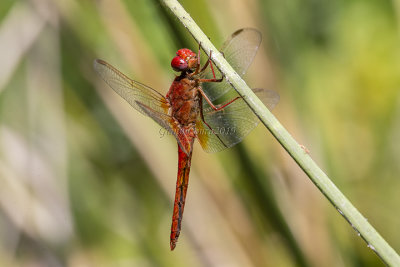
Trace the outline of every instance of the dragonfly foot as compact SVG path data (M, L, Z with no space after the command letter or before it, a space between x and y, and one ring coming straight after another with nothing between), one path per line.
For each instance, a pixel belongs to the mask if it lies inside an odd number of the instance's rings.
M300 145L300 146L306 154L310 154L310 152L304 145Z

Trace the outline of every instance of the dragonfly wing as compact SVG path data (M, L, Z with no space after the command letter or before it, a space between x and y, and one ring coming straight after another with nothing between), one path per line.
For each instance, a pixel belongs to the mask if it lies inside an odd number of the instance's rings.
M217 152L233 146L242 141L244 137L250 133L258 124L259 120L242 98L240 98L219 111L215 111L206 101L203 101L203 111L204 121L199 118L196 125L198 130L198 138L199 142L205 151L211 153ZM254 91L268 108L271 109L279 102L279 96L274 90L254 89Z
M175 119L169 115L157 111L139 102L136 102L136 105L140 108L142 113L150 117L160 125L166 129L170 134L174 135L179 145L183 152L185 152L188 156L192 150L192 146L193 142L192 139L185 134L185 130L180 127L178 123L176 123Z
M169 132L174 135L183 151L188 154L192 149L190 138L185 134L184 130L178 127L178 125L172 117L168 113L170 105L166 98L152 88L138 82L130 79L111 65L104 61L97 58L94 63L94 68L108 85L132 106L141 113L150 117Z
M276 91L268 89L258 88L253 88L252 90L256 95L271 112L273 109L278 103L280 99L280 97L278 93Z
M222 140L216 130L211 129L199 118L196 122L197 136L198 140L204 151L208 152L209 153L213 153L221 151L229 147L225 144L223 138Z
M238 143L258 125L259 120L242 99L239 99L234 102L220 111L208 110L204 113L204 122L200 118L197 123L198 131L198 138L201 145L206 152L212 153L220 151L233 146Z
M245 28L234 32L222 46L221 51L226 59L237 73L241 76L243 76L254 59L261 42L261 34L258 30L251 28ZM232 89L231 85L224 80L222 83L203 83L203 89L211 100L217 99L228 91ZM210 66L201 74L201 78L209 79L214 77L213 76Z
M168 113L169 104L165 97L155 90L143 84L136 81L132 80L111 65L104 61L97 58L94 62L94 68L96 71L109 86L124 99L133 107L140 112L146 115L141 107L138 106L138 103L141 103L160 113Z

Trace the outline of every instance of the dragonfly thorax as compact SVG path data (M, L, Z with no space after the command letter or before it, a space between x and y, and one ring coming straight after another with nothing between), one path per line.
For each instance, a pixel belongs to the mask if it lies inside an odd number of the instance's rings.
M171 106L171 116L182 125L187 125L195 123L199 112L200 107L199 98L199 94L197 88L198 84L196 80L194 80L187 78L177 77L172 84L169 91L166 96Z

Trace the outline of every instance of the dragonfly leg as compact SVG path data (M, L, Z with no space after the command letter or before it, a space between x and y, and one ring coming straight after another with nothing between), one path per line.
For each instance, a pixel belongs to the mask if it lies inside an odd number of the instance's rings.
M199 46L197 56L197 64L196 69L190 76L196 75L201 72L200 69L200 65L201 65L200 61L201 47L201 42L199 42Z
M199 79L199 82L222 82L223 81L223 77L219 78L221 79Z
M235 97L235 98L229 101L224 104L220 105L213 110L217 111L222 110L222 109L231 104L237 100L241 98L242 97Z
M221 110L227 106L231 104L237 100L241 98L242 97L236 97L233 99L224 104L219 105L218 107L213 104L212 102L200 87L199 90L201 94L205 99L210 106L216 111L220 111Z
M212 51L210 52L210 56L209 58L202 68L201 67L200 73L204 71L208 66L209 65L211 65L212 68L212 62L211 64L210 59ZM214 78L215 78L215 73L214 75L213 67L212 70Z
M200 71L201 72L203 72L208 66L209 65L210 65L213 76L213 77L214 78L209 80L214 80L214 82L218 82L220 80L222 81L223 80L223 76L221 79L216 79L215 72L213 66L213 64L211 60L212 55L212 51L211 49L207 62L202 68Z
M200 72L203 72L208 66L209 65L210 65L212 70L213 76L215 78L216 78L215 75L212 64L211 59L212 54L212 50L211 49L210 54L207 61L203 67L201 68Z
M199 42L199 44L197 56L197 64L198 62L197 66L199 69L200 65L200 61L201 49L201 42Z
M223 141L220 137L221 136L217 135L210 125L206 122L204 117L202 105L202 100L200 100L200 115L201 119L212 132L227 149L228 147Z
M306 154L310 154L310 151L306 148L308 147L303 146L305 145L300 145L300 146Z
M210 55L208 59L206 64L200 69L202 70L199 70L201 63L200 64L201 52L201 42L199 42L199 44L197 56L197 60L198 62L197 67L195 73L196 74L203 72L208 66L209 65L212 52L213 51L210 51ZM215 74L214 77L215 79ZM213 73L214 75L214 72Z
M196 75L199 73L201 73L206 70L206 68L210 65L213 76L213 79L200 79L200 82L221 82L223 79L223 77L219 79L216 79L215 73L211 59L212 54L212 50L211 49L210 54L207 61L201 69L200 68L200 55L201 51L200 44L202 43L199 43L199 48L197 56L198 62L195 72L192 73L191 76Z

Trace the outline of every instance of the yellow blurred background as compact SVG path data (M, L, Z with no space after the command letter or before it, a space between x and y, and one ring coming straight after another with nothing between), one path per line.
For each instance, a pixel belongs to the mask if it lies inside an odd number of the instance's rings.
M175 75L169 64L177 49L187 47L196 50L198 46L183 26L156 0L25 0L1 0L0 8L0 266L383 266L382 262L330 204L264 127L260 126L239 145L218 154L208 154L195 144L182 232L175 251L169 251L169 236L177 167L177 146L172 136L161 137L159 126L133 109L117 95L95 74L92 65L94 58L104 59L131 77L156 89L165 95ZM263 33L263 43L248 73L249 85L277 90L281 98L273 113L297 140L309 150L311 155L333 181L392 246L399 252L400 154L400 2L381 0L330 1L326 0L181 0L182 4L217 47L235 30L245 27L255 27Z

